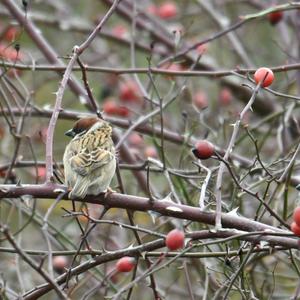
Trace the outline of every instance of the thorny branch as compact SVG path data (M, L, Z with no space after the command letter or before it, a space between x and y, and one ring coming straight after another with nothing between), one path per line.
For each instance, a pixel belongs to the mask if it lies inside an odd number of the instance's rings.
M204 1L180 3L175 19L164 19L145 8L143 1L115 0L96 1L89 9L103 3L110 6L97 21L86 20L86 10L81 16L71 17L77 10L67 1L46 1L44 5L51 8L51 16L42 5L22 1L19 7L13 0L3 0L0 13L6 23L0 30L0 114L1 160L0 164L1 234L1 255L12 253L16 259L12 269L9 260L2 263L9 271L1 279L1 296L36 300L53 290L61 299L97 296L123 298L122 292L127 291L127 299L133 299L136 293L146 297L145 280L150 279L150 291L155 299L176 295L182 298L224 298L239 295L244 299L264 297L260 281L273 297L279 288L287 299L291 290L279 284L278 276L295 279L299 276L298 257L299 242L289 228L294 208L298 206L299 172L299 81L298 45L294 35L299 36L299 2L289 2L273 6L254 0L242 1L250 15L239 4L231 11L234 1L228 0L208 4ZM117 174L114 183L115 192L70 202L63 181L62 153L65 145L60 141L62 129L69 121L98 114L114 126L114 142L119 149ZM271 88L249 88L254 82L251 77L260 61L271 67L276 79ZM126 256L137 257L137 264L127 283L118 280L114 287L115 260ZM209 139L215 146L215 155L206 161L197 161L191 152L198 139ZM170 252L166 250L165 235L176 226L185 232L185 248ZM131 99L123 99L119 82L128 83L133 76L144 98L138 105ZM270 13L284 11L284 18L275 27L263 28ZM125 107L127 113L121 117L107 112L104 105L109 101ZM200 89L208 94L207 109L196 107L194 96ZM20 32L1 48L8 29L19 23ZM131 31L117 36L113 25L122 19ZM56 87L54 108L49 108L50 96L40 96L43 90L52 91ZM54 260L60 256L69 257L63 268L57 271ZM220 99L224 87L230 90L230 100L225 106ZM68 37L58 46L47 31L54 30L57 42L62 35ZM30 284L23 277L23 261L29 266ZM168 29L173 20L183 25L182 29ZM253 39L244 39L257 25L258 31ZM264 56L270 38L273 46L268 58ZM178 284L169 286L167 272L173 276ZM259 43L259 37L264 50L257 48L254 56L250 49ZM272 273L272 281L262 275L262 269ZM203 45L213 48L199 54L198 47ZM299 293L299 287L293 285L295 299ZM8 50L15 54L14 59L7 59ZM19 288L10 279L16 275ZM76 97L69 98L67 86ZM63 79L60 83L55 82L57 74ZM38 244L42 233L46 242ZM209 31L202 25L211 22ZM246 113L254 108L249 120ZM270 267L263 262L265 256L268 260ZM37 126L40 135L33 133ZM38 284L35 277L44 279ZM46 139L46 157L43 151ZM72 49L71 55L62 57ZM246 103L243 109L238 103Z

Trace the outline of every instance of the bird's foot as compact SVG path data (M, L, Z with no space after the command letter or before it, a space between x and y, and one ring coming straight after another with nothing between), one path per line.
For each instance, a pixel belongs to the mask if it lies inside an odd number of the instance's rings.
M115 191L109 187L108 187L105 193L105 198L108 196L113 193L116 193L116 191Z

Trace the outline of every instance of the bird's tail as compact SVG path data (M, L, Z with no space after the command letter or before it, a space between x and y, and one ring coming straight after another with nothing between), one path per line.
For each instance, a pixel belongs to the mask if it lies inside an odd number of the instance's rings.
M74 186L69 194L69 198L72 199L80 198L81 199L85 198L85 197L87 194L89 186L89 179L87 175L86 177L84 177L78 178Z

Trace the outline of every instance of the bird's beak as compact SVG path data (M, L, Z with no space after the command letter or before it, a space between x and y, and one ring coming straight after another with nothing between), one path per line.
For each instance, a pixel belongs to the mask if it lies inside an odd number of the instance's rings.
M76 134L75 133L73 130L74 129L71 129L67 131L66 130L65 135L73 138Z

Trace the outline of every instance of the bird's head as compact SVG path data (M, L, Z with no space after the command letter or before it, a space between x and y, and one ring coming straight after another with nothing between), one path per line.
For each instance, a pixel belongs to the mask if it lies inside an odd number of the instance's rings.
M103 127L103 128L110 127L110 125L105 121L99 118L95 117L85 117L87 118L82 118L77 121L74 125L73 128L65 132L65 135L72 137L72 138L81 136L88 132L93 132L91 131L97 130Z

